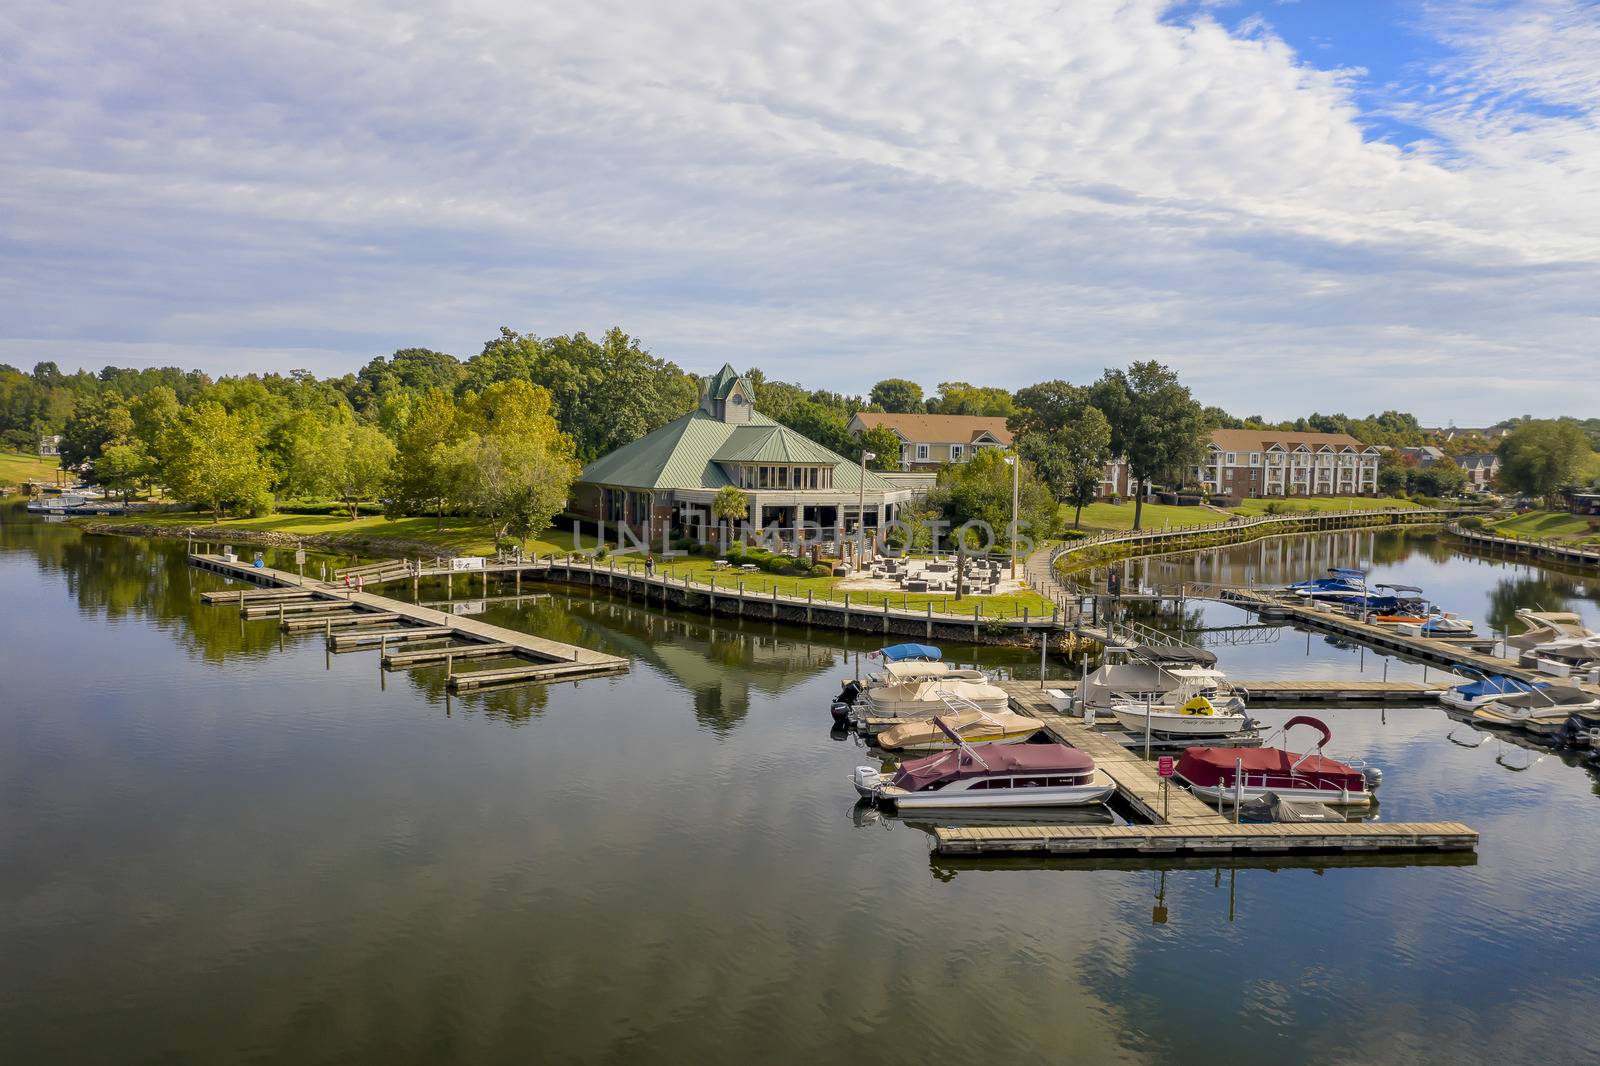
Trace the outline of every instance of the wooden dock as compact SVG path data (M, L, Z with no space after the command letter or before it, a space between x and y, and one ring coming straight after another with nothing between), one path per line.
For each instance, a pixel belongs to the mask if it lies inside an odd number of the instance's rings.
M1048 701L1048 683L1002 681L1016 711L1036 717L1055 740L1089 753L1116 785L1119 799L1147 825L1101 826L1016 826L936 828L934 845L939 853L957 855L1004 855L1101 856L1123 854L1156 855L1305 852L1470 851L1477 847L1478 833L1459 823L1283 823L1260 825L1234 823L1232 807L1221 811L1206 805L1174 781L1163 782L1153 765L1119 742L1114 735L1098 732L1056 712Z
M1452 681L1430 682L1371 680L1346 681L1338 680L1291 679L1268 681L1238 681L1235 685L1244 691L1248 703L1374 702L1379 703L1421 702L1436 703L1439 695L1457 683Z
M386 654L383 665L404 668L460 658L503 658L525 661L515 668L447 674L446 685L453 692L495 685L581 679L626 671L630 665L627 659L377 595L300 577L295 574L206 554L191 554L191 565L262 587L253 589L204 592L204 603L237 606L248 617L277 620L282 612L285 629L328 629L329 650L346 651L430 641L459 641L457 649L435 649L438 658L426 658L421 651Z
M934 830L936 850L943 855L999 855L1102 856L1120 854L1151 855L1246 855L1331 852L1340 853L1471 851L1477 847L1479 833L1459 822L1398 823L1351 822L1347 823L1307 823L1184 825L940 827Z

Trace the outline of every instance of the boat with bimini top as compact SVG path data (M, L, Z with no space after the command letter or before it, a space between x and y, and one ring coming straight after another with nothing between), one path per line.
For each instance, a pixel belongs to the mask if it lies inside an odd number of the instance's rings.
M1331 730L1321 720L1308 716L1291 717L1279 732L1286 746L1288 731L1299 724L1318 730L1319 740L1311 752L1297 753L1280 746L1249 749L1226 747L1191 747L1185 750L1175 769L1175 777L1201 799L1214 803L1227 803L1258 798L1270 793L1289 800L1306 799L1337 807L1367 806L1374 802L1374 793L1381 781L1381 771L1361 764L1347 764L1321 754L1331 739Z

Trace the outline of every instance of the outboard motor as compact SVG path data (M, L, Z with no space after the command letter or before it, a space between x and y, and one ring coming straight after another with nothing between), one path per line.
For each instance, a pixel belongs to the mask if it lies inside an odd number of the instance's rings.
M854 705L862 690L862 684L856 680L847 680L842 686L837 702L843 703L848 707Z
M1382 773L1381 769L1374 767L1364 767L1361 771L1364 782L1369 792L1375 792L1381 784L1382 778Z
M881 772L876 766L859 766L854 769L853 783L858 793L862 798L871 800L876 799L881 779Z
M1579 746L1587 741L1589 726L1580 716L1573 714L1565 721L1555 734L1555 739L1560 746L1567 747Z
M834 721L835 725L841 727L846 724L851 710L850 704L846 703L841 700L837 700L830 705L830 712Z

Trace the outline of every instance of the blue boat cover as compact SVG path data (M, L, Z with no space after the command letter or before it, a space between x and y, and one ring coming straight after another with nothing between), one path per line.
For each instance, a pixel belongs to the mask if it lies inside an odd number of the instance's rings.
M880 654L884 660L892 662L911 660L921 660L938 661L942 659L942 653L939 648L924 644L907 643L887 647L881 650Z
M1493 694L1512 694L1526 692L1536 688L1549 688L1548 682L1529 683L1518 679L1497 675L1491 675L1468 684L1456 687L1456 691L1466 697L1475 697Z

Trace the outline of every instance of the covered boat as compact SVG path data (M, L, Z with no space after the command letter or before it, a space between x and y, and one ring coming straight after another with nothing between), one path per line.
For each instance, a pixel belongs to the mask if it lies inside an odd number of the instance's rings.
M1600 698L1572 685L1546 685L1532 690L1503 697L1478 707L1474 712L1474 720L1487 725L1505 728L1520 728L1537 734L1555 734L1570 716L1579 715L1586 719L1600 719Z
M980 672L972 671L963 675L921 676L869 686L854 703L851 714L852 718L898 718L925 719L959 710L1006 711L1009 707L1009 696L1004 690L992 684Z
M989 676L976 668L966 668L944 662L939 649L929 645L905 644L884 648L868 657L884 661L882 669L863 678L845 679L841 684L841 690L831 706L831 713L836 721L843 722L850 718L852 710L871 689L902 685L923 680L936 680L987 682Z
M1533 648L1534 664L1540 672L1557 677L1585 678L1600 666L1600 637L1573 637L1556 641Z
M1518 609L1515 616L1524 627L1521 632L1511 635L1505 640L1508 647L1519 653L1519 664L1526 666L1535 666L1534 648L1564 639L1593 637L1599 634L1583 625L1581 615L1569 612L1538 612L1528 609Z
M1331 732L1321 720L1307 716L1292 717L1281 730L1287 743L1287 731L1300 724L1318 730L1320 738L1312 752L1296 753L1283 748L1265 747L1254 749L1219 747L1187 747L1175 768L1175 776L1200 798L1209 802L1233 803L1237 797L1248 801L1274 792L1279 798L1312 800L1332 806L1351 807L1370 805L1382 775L1376 770L1335 760L1320 754L1331 738Z
M1110 711L1120 704L1143 704L1147 701L1158 704L1168 702L1172 694L1187 685L1186 672L1206 671L1210 683L1202 693L1219 713L1232 714L1242 712L1245 705L1243 697L1227 682L1226 675L1216 668L1216 655L1199 648L1165 648L1142 646L1130 650L1128 662L1103 665L1084 677L1079 684L1078 706Z
M957 750L905 761L890 775L870 766L856 767L852 785L863 798L896 805L900 810L1078 806L1102 803L1116 790L1109 776L1097 769L1089 753L1059 744L963 745Z
M1442 692L1439 696L1441 703L1459 710L1470 711L1504 697L1528 692L1538 688L1548 688L1549 684L1545 682L1529 682L1501 675L1482 675L1476 680Z
M922 751L947 750L958 746L958 742L950 737L951 732L967 743L1017 744L1027 740L1039 732L1042 724L1036 719L1008 711L995 712L978 709L967 709L928 720L911 720L879 733L876 738L880 747L892 751Z
M1252 725L1250 718L1242 712L1243 702L1219 670L1192 667L1173 669L1167 672L1178 684L1159 699L1114 701L1111 709L1120 724L1132 731L1142 733L1148 728L1151 733L1167 736L1192 737L1221 737L1238 733Z

